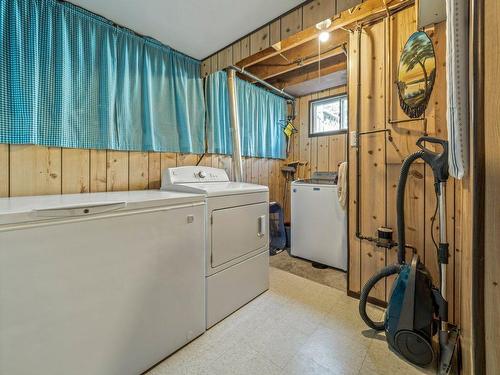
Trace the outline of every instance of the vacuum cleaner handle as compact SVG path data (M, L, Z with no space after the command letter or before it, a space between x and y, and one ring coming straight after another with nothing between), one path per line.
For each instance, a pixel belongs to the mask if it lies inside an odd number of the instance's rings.
M419 138L416 144L423 152L422 159L432 168L435 180L435 183L445 182L449 179L448 164L448 158L449 150L448 141L433 137L425 136ZM425 142L442 146L442 152L437 152L430 150L422 144Z

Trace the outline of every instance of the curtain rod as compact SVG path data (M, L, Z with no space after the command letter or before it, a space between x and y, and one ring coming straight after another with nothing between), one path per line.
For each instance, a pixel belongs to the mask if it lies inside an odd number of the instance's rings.
M286 99L293 101L297 100L296 99L295 97L283 91L256 76L251 73L244 70L238 67L232 65L226 68L228 69L235 70L235 71L248 77L255 81L259 82L261 84L272 91L276 94Z

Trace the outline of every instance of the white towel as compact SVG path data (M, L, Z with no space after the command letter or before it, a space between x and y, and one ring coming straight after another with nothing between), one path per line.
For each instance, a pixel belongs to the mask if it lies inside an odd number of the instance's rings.
M347 169L348 163L346 162L342 162L344 163L341 163L338 169L338 186L337 190L339 202L341 207L345 210L346 209L347 197Z
M468 58L469 51L468 40L468 2L463 0L446 0L447 20L447 108L447 118L449 149L449 169L451 176L460 179L467 173L469 143L468 124L468 87L469 83L468 74L469 65Z

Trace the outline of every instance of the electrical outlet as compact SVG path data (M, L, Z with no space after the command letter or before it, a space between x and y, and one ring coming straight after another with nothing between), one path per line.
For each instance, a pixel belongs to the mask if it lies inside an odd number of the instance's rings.
M358 133L355 131L351 131L350 134L350 146L353 147L358 147Z

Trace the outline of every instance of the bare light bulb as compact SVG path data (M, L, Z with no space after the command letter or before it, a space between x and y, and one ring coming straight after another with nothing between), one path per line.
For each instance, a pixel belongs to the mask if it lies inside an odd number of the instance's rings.
M319 35L319 38L320 42L324 42L328 41L330 37L330 33L326 31L322 31Z

